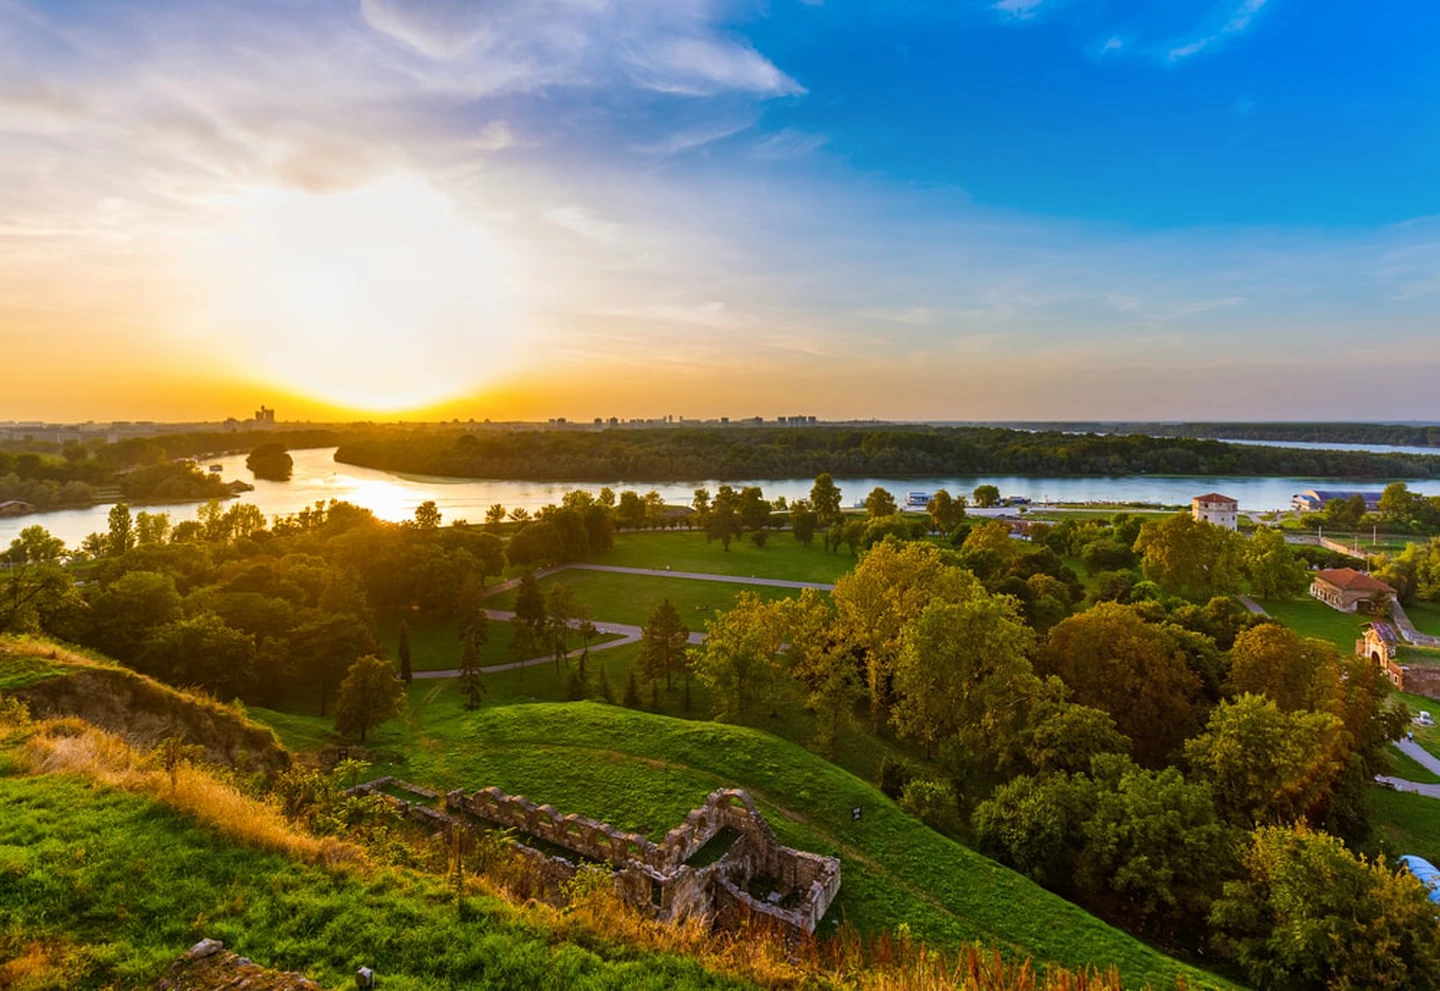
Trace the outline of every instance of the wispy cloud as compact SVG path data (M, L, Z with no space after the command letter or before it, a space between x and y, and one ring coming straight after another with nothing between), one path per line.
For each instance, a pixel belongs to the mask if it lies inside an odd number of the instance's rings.
M611 242L620 240L624 231L620 224L599 217L585 207L574 205L566 205L545 210L542 215L550 223L593 240Z
M1035 17L1045 4L1047 0L998 0L992 7L1002 14L1018 19L1029 19Z
M634 145L636 150L646 154L665 156L679 154L717 142L747 130L755 124L753 116L742 119L724 119L706 122L695 126L674 131L657 140Z
M1246 31L1267 4L1269 0L1242 0L1237 6L1229 7L1229 14L1218 27L1204 32L1170 48L1166 57L1172 61L1180 61L1211 49L1226 39Z
M803 157L817 151L828 143L828 136L787 128L766 137L755 144L751 151L752 157L764 161L783 161Z

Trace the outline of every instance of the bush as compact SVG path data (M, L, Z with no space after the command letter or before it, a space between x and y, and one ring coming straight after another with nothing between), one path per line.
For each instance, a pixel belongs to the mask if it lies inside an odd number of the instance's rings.
M894 800L899 800L905 788L915 776L915 769L908 761L887 754L882 758L879 768L877 786L882 793Z
M960 832L961 822L956 792L952 785L938 780L925 778L914 778L904 786L899 803L904 810L939 832L952 835Z

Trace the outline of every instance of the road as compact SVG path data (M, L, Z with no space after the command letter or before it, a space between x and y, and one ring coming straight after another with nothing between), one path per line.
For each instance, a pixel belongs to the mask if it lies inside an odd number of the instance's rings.
M1427 784L1414 782L1404 779L1387 776L1377 776L1376 780L1389 785L1399 791L1414 793L1433 798L1440 799L1440 784Z
M1236 594L1236 598L1250 613L1261 616L1267 616L1268 614L1255 600L1246 595Z

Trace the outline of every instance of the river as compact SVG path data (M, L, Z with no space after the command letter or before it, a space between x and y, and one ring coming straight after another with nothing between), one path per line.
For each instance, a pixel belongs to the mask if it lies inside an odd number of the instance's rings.
M713 492L719 483L713 480L656 483L643 481L545 482L479 480L400 475L333 462L334 448L291 451L295 469L288 483L253 479L241 454L214 459L224 479L252 481L256 489L239 497L258 506L267 516L294 513L319 501L344 500L370 509L383 519L397 521L410 518L416 506L427 499L436 502L446 522L459 518L479 523L490 504L535 509L560 500L564 492L578 487L594 491L607 484L614 489L658 490L667 502L689 504L694 488L705 486ZM946 488L953 494L969 494L978 484L995 484L1004 495L1025 496L1037 502L1138 502L1187 505L1194 495L1216 490L1239 500L1242 509L1256 511L1289 508L1291 496L1308 488L1380 488L1384 484L1298 478L1135 476L1113 477L1041 477L994 475L915 478L837 478L846 507L858 502L876 485L890 490L903 505L905 493ZM0 549L25 527L38 523L73 547L89 533L106 529L108 504L0 519ZM770 499L783 494L788 500L807 495L813 479L730 481L731 486L760 485ZM168 511L175 522L195 516L196 504L152 507L153 511ZM1440 480L1410 481L1411 488L1427 494L1440 494Z

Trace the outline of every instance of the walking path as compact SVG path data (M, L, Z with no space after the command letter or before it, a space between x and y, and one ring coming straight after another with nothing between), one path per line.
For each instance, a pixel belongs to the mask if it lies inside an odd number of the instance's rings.
M1431 647L1440 646L1440 637L1435 637L1422 633L1416 629L1401 605L1397 598L1391 597L1392 621L1406 641L1413 645Z
M575 570L726 583L797 589L812 589L820 591L833 591L834 585L830 583L812 582L721 574L581 563L570 563L537 570L534 576L539 579L568 570ZM514 578L490 587L484 591L485 597L499 595L520 585L521 578Z
M1395 746L1402 752L1433 773L1440 775L1440 758L1436 758L1413 740L1402 739L1395 741Z
M1440 800L1440 784L1427 784L1414 782L1404 779L1387 776L1379 776L1375 779L1390 786L1399 791L1415 793Z
M1268 616L1268 613L1254 599L1249 596L1241 594L1235 594L1238 600L1250 613L1261 616Z

